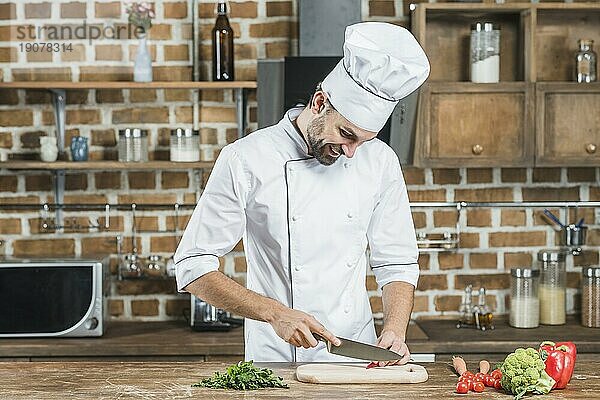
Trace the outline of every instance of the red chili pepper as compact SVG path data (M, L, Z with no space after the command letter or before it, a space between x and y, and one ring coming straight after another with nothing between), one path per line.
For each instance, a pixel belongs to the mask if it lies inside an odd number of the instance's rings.
M367 369L373 368L378 366L378 362L371 362L366 366L366 370Z
M556 343L548 341L540 343L539 351L541 356L545 363L546 367L545 371L550 377L556 381L552 389L562 389L566 387L572 375L575 362L576 352L575 344L569 342Z

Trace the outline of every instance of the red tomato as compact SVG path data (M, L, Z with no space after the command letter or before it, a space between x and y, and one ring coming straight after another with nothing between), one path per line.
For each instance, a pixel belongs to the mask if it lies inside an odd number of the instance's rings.
M478 373L477 374L476 372L475 377L483 381L483 379L485 375L486 374L484 374L480 372Z
M484 384L481 382L475 382L473 385L473 391L478 392L483 392L485 388Z
M502 379L496 379L494 386L495 389L502 389L501 380Z
M461 377L465 377L465 378L469 377L473 377L474 375L473 373L469 371L465 371L461 376Z
M498 368L490 373L490 375L496 379L500 379L502 376L502 374L500 370Z
M488 387L492 387L494 386L495 378L489 375L485 375L483 381L484 385Z
M464 382L459 381L456 386L456 393L460 394L464 394L468 393L469 389L468 384Z
M467 383L469 390L473 390L473 386L475 382L473 379L469 379L463 382Z

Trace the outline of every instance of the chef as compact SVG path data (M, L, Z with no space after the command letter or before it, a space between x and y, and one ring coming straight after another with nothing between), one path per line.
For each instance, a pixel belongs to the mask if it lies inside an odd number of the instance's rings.
M366 22L348 26L345 33L344 56L317 89L306 106L289 110L278 124L257 131L223 148L218 157L209 179L175 254L178 289L195 295L215 306L245 317L245 359L265 362L348 361L343 357L329 354L324 343L313 336L315 332L338 346L338 336L380 346L399 353L398 360L379 364L406 363L411 355L404 341L418 276L418 253L407 193L398 158L390 147L376 138L398 102L419 87L429 75L427 56L408 30L388 23ZM230 252L241 238L243 242L247 265L247 289L218 271L220 257ZM373 272L383 297L384 325L380 337L376 336L365 280L368 266Z

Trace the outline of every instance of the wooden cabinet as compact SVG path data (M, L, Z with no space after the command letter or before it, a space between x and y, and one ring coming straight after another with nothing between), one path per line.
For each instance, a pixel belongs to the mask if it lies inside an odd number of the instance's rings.
M558 165L571 166L600 166L600 100L600 84L554 83L538 83L536 90L536 115L537 137L536 164L542 166L554 166Z
M422 103L426 104L419 122L419 141L416 146L415 163L421 166L428 167L487 166L494 164L503 164L517 166L530 165L533 150L530 95L527 82L511 82L497 85L481 85L466 83L443 84L437 83L428 84L421 93Z
M574 59L578 39L588 38L600 43L600 3L540 4L535 3L477 4L422 3L413 6L413 32L430 59L432 73L420 93L414 160L418 167L492 167L572 165L599 165L600 143L600 90L598 84L577 84L572 82L575 66ZM470 25L476 22L491 22L500 25L500 82L489 84L469 83Z

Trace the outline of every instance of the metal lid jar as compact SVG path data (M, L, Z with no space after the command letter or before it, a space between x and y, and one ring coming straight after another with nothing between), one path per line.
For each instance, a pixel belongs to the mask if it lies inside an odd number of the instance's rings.
M170 143L170 160L176 162L195 162L200 161L200 148L199 131L188 128L179 128L171 130Z
M118 160L121 162L148 162L148 131L137 128L127 128L119 130L118 135Z
M566 251L557 249L548 249L538 252L537 256L540 272L539 296L540 308L540 323L548 325L560 325L566 323L566 267L565 263L566 257Z
M511 271L511 288L510 307L509 324L514 327L519 328L534 328L539 326L539 317L540 305L538 295L538 290L540 271L536 269L526 268L513 268Z
M595 328L600 328L600 267L596 266L582 267L582 281L581 285L582 291L582 305L582 318L581 322L583 326Z
M500 29L499 25L488 22L479 23L471 25L470 47L471 59L471 81L477 83L492 83L499 82L500 68Z

